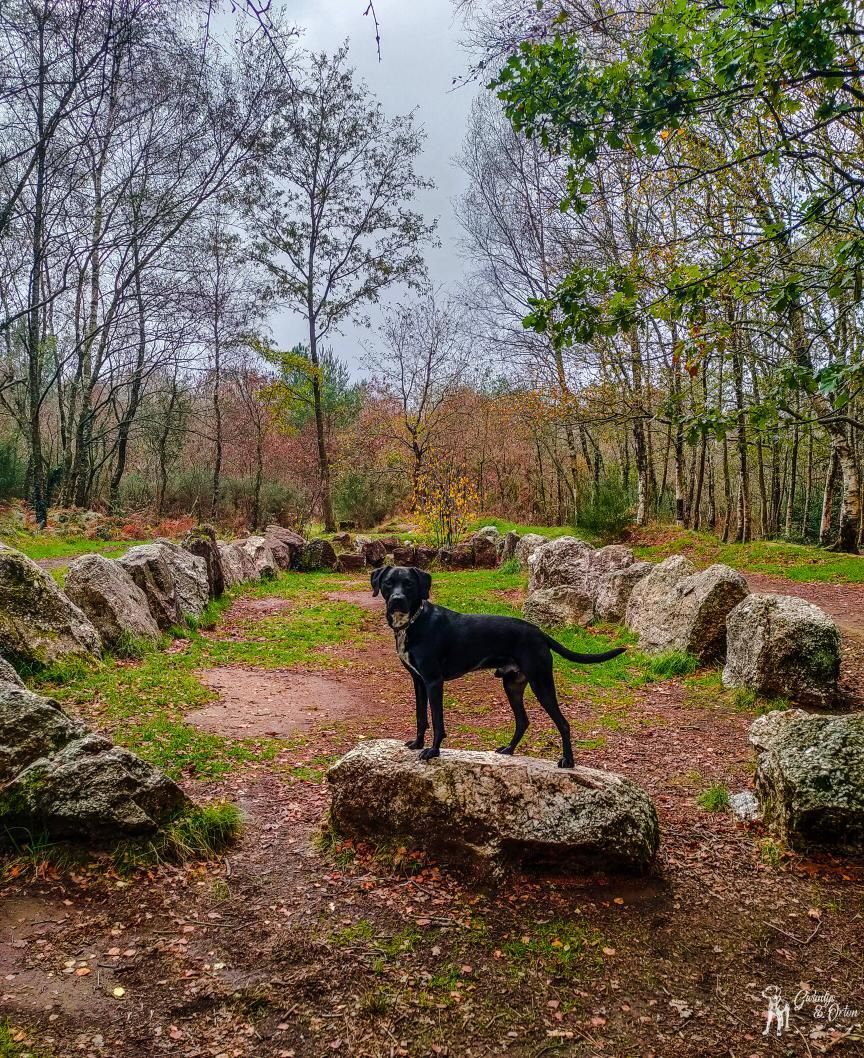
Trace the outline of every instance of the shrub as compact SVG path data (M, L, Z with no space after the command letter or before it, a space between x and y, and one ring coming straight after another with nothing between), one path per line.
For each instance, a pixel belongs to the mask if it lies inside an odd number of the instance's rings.
M377 525L392 515L404 495L395 476L359 471L350 471L338 479L333 496L334 505L339 521L352 521L360 528L370 528Z
M616 468L593 486L587 496L582 499L576 521L576 526L594 537L618 540L632 523L634 498L630 489L624 482L620 473Z
M442 458L431 465L417 478L413 506L425 533L437 547L451 547L467 530L479 507L479 499L473 484L450 460Z

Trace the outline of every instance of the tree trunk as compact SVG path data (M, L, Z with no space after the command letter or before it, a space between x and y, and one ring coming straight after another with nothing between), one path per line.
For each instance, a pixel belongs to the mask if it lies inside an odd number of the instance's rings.
M793 437L791 453L791 460L788 478L788 484L787 499L784 522L784 534L787 539L791 538L793 533L794 505L797 486L798 459L800 438L800 432L797 423L793 428Z
M46 494L41 415L42 401L42 342L40 300L45 247L44 243L46 160L44 118L45 86L47 71L44 49L45 22L41 17L36 17L40 59L36 115L38 141L33 216L33 234L31 263L28 288L27 339L27 358L28 438L30 449L30 501L38 524L42 529L47 526L48 504Z
M839 465L838 452L832 446L824 488L818 545L825 547L830 543L831 529L833 517L833 509Z
M332 502L329 459L327 451L326 434L321 387L320 363L317 350L317 335L314 308L312 301L312 291L310 286L308 305L309 332L310 344L310 360L313 366L312 385L316 431L322 511L326 533L336 531L336 526Z
M741 336L733 330L732 339L732 354L733 376L737 415L738 483L736 542L743 543L749 542L751 538L751 518L749 492L749 479L747 433L747 420L744 393L743 374L743 352L741 348ZM734 328L734 317L731 321Z

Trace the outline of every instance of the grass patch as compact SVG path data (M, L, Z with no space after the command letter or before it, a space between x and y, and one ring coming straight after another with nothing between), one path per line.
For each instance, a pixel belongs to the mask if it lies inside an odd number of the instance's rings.
M791 705L790 700L784 697L774 698L764 698L758 695L752 688L739 688L734 691L733 700L734 708L741 712L753 712L757 717L773 711L790 709Z
M496 527L502 535L513 530L521 535L531 533L553 539L564 536L576 536L581 539L590 540L590 536L586 535L585 531L569 525L561 526L538 526L515 522L495 517L481 517L471 523L467 531L468 536L483 527L491 525Z
M762 839L759 843L759 856L762 862L771 867L775 868L779 868L787 854L787 850L781 842L769 837Z
M730 797L728 789L723 785L715 784L702 791L697 798L697 804L706 811L713 812L725 811L729 807L730 801Z
M693 655L681 650L670 650L652 657L649 666L649 671L652 676L659 678L665 678L689 675L695 672L699 666L699 660Z
M160 830L156 836L145 840L122 842L113 852L114 865L124 873L163 863L183 863L198 859L211 859L239 837L243 826L241 814L236 805L227 801L219 801L204 805L197 805L182 813Z
M4 1018L0 1022L0 1058L51 1058L51 1052L33 1043L27 1033L22 1029L17 1028L8 1020Z
M173 631L175 639L182 639L184 649L168 655L158 648L133 646L134 658L108 657L97 663L76 659L57 664L34 675L34 686L83 714L88 721L109 730L114 739L176 778L183 775L217 780L244 763L271 760L284 748L283 740L268 738L236 740L202 731L185 722L184 715L211 702L217 695L198 680L196 672L220 665L244 665L263 668L291 667L305 663L320 669L339 664L326 648L362 638L366 614L352 603L321 601L320 593L340 583L339 576L316 574L285 574L276 579L234 591L209 606L200 619ZM251 619L223 634L217 627L225 609L240 595L259 597L283 597L298 601L298 606L257 621Z
M35 561L49 559L58 559L67 558L71 560L84 554L96 553L111 557L119 557L132 547L143 542L130 540L114 541L97 540L78 537L66 538L49 534L3 534L2 542L20 551Z
M658 561L672 554L685 554L700 568L720 561L742 571L783 577L800 582L864 583L864 558L827 551L815 546L779 541L756 541L745 544L724 544L711 534L679 529L666 525L650 528L647 533L663 537L659 542L639 544L639 531L634 531L635 542L631 545L638 557Z
M546 923L538 924L530 931L518 938L504 942L501 948L513 963L530 962L551 973L566 973L586 963L596 964L599 960L598 951L604 940L597 931L571 921L556 920Z

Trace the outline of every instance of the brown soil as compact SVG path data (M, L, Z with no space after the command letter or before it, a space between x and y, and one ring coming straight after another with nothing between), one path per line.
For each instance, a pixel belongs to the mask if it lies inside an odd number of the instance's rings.
M299 731L307 731L322 720L337 720L350 715L362 715L368 710L365 701L353 692L345 682L316 675L243 669L228 666L205 670L196 674L202 683L219 693L219 700L186 716L187 721L200 729L235 738L268 736L285 738Z
M384 601L382 596L373 597L368 587L362 590L350 590L329 592L324 595L330 601L338 601L351 603L369 611L384 613Z
M62 556L58 557L44 558L35 560L35 564L47 571L64 568L72 562L75 556Z
M762 827L698 808L697 793L716 782L738 791L752 783L753 756L745 736L752 718L675 681L610 694L607 702L563 694L581 763L619 771L641 783L656 801L662 832L661 854L653 878L515 877L499 887L486 887L401 848L384 854L362 846L323 851L318 840L327 802L326 785L290 777L341 754L361 737L406 737L413 727L413 694L382 618L370 612L365 641L337 648L344 669L310 674L322 681L320 722L309 717L306 743L218 784L194 786L195 797L228 796L241 806L248 824L238 845L212 864L153 870L128 882L98 870L13 880L0 900L0 994L14 1022L31 1026L58 1058L93 1054L140 1058L320 1058L325 1055L484 1058L506 1054L515 1058L785 1058L864 1055L864 1037L847 1023L864 1019L864 863L825 855L805 857L772 845ZM498 679L479 673L447 687L448 745L478 748L513 721ZM830 1019L810 1009L793 1010L791 1031L780 1040L762 1034L769 985L791 999L802 989L828 991L859 1015ZM309 685L293 682L300 674L229 671L235 721L257 704L276 709L289 693L298 702ZM526 752L557 757L554 730L533 701ZM345 692L357 702L334 723L329 704ZM372 596L347 587L334 595L363 606Z

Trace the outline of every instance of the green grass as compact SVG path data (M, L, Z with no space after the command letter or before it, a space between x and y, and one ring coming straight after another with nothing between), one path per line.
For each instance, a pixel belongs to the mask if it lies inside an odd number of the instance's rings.
M670 650L652 657L648 667L652 676L659 678L690 675L697 671L700 661L693 655L681 650Z
M7 875L40 877L48 866L61 873L91 868L98 863L107 863L122 874L166 863L181 864L194 860L210 860L238 838L242 830L242 817L236 805L227 801L217 801L207 804L191 805L151 836L120 841L112 847L95 852L89 847L70 841L52 839L44 832L26 832L9 829L0 830L0 844L9 854L2 867Z
M50 1052L43 1048L29 1042L29 1037L21 1030L17 1030L8 1019L3 1018L0 1022L0 1058L51 1058Z
M599 932L577 922L555 920L547 923L541 923L527 929L519 938L506 941L501 946L505 954L513 963L530 962L550 973L567 973L585 964L596 964L599 960L599 950L603 943L603 939Z
M728 789L724 785L716 784L709 787L700 793L697 798L697 804L706 811L713 812L718 812L726 810L729 806L730 802L730 797Z
M521 535L531 533L552 539L564 536L576 536L582 539L590 539L583 531L570 525L560 526L541 526L519 523L495 517L481 517L470 523L467 532L468 536L484 526L492 525L496 527L502 535L513 530Z
M183 863L198 859L211 859L239 837L242 830L242 817L236 805L227 801L218 801L209 804L192 806L161 829L155 837L144 840L123 842L114 850L113 859L118 869L127 872L163 863Z
M783 577L799 582L864 583L864 557L836 553L813 546L779 541L756 541L746 544L724 544L714 535L662 526L657 531L662 532L663 542L651 545L636 545L632 548L639 558L658 561L672 554L685 554L698 566L703 567L716 562L725 563L740 571Z
M781 842L770 837L761 840L758 847L760 859L768 866L775 868L779 868L786 857L788 853L786 848Z
M68 539L47 534L41 535L23 534L3 534L2 542L21 551L33 560L69 558L71 560L83 554L98 553L110 557L118 557L142 541L105 541L76 537Z
M240 626L241 640L216 631L206 636L202 630L218 621L219 615L239 592L231 592L189 628L173 630L186 648L170 655L159 649L150 649L133 661L109 657L97 663L76 661L54 666L34 676L34 686L83 713L88 720L109 729L115 740L165 770L171 777L189 776L217 780L246 762L271 760L288 744L273 738L235 740L199 730L185 722L184 715L216 699L216 694L201 683L195 673L215 666L233 664L273 669L306 664L319 669L341 664L326 648L363 637L365 613L351 603L321 601L320 594L342 582L339 576L322 574L286 574L243 590L243 594L258 597L278 596L297 602L291 609Z

